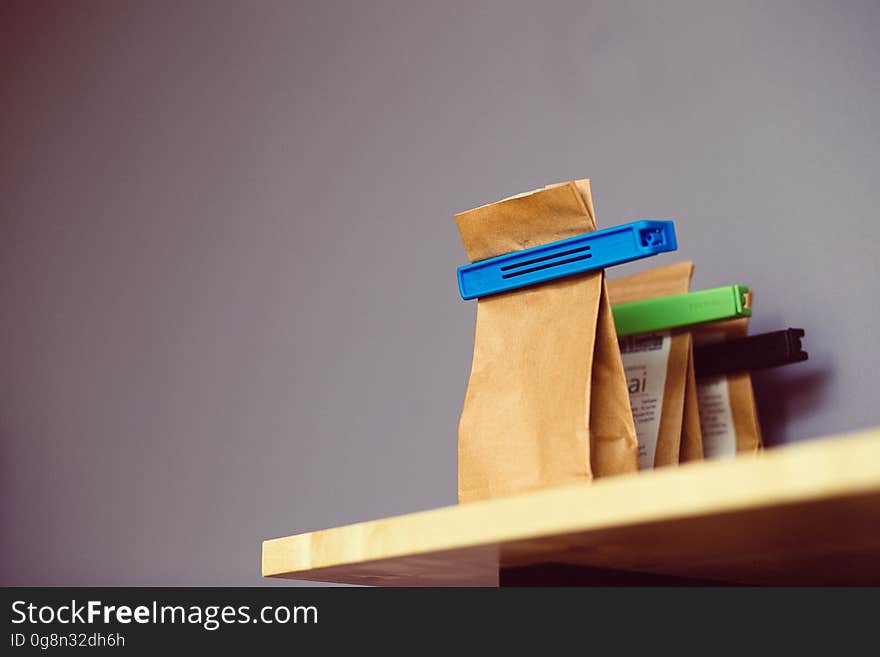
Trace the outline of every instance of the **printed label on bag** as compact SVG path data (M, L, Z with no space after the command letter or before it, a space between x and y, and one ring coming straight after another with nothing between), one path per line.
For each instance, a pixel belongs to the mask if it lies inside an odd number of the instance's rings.
M653 469L659 430L671 340L669 333L623 337L619 340L639 447L638 456L640 470Z
M722 376L697 381L697 392L704 458L716 458L733 457L736 452L736 435L733 419L727 378Z

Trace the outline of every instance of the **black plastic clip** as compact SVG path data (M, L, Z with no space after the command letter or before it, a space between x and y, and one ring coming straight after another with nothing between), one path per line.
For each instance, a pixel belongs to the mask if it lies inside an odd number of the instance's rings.
M743 337L727 341L696 346L694 350L694 364L696 377L704 377L726 375L775 367L807 360L809 355L803 350L801 340L806 333L803 329L789 328L789 329Z

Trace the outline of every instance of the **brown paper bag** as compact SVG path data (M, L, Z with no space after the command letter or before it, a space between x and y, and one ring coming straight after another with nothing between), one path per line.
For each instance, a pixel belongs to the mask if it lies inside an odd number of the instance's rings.
M621 339L621 348L627 369L631 403L639 436L639 461L641 470L680 463L683 451L688 460L698 458L699 429L694 424L693 388L686 424L685 412L689 373L692 379L692 341L689 331L667 331L654 335L632 336ZM611 304L625 303L687 292L693 270L693 262L683 262L656 268L607 282ZM658 401L660 409L659 417L657 411Z
M681 446L679 461L683 462L703 460L703 449L697 390L693 359L693 344L688 357L688 366L686 382L683 415Z
M479 299L472 366L459 427L459 501L467 502L637 470L637 441L602 271ZM455 218L469 259L475 261L596 230L589 181L582 180L557 185L458 214Z
M758 451L762 445L761 434L750 374L746 372L730 376L714 377L697 380L697 393L705 458L717 458ZM693 327L695 344L700 344L743 337L748 333L748 318L724 321Z

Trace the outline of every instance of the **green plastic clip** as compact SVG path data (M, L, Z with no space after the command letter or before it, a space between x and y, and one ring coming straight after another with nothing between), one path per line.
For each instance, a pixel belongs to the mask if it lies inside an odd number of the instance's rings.
M749 288L744 285L733 285L617 305L611 307L618 335L622 336L661 331L696 324L751 316Z

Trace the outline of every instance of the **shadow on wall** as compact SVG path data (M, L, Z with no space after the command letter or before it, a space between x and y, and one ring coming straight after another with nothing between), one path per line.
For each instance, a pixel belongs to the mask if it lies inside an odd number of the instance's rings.
M782 369L758 371L751 375L764 444L767 448L797 441L806 437L787 435L789 425L788 418L809 415L814 408L820 408L830 378L830 371L826 368L798 373L786 372Z

